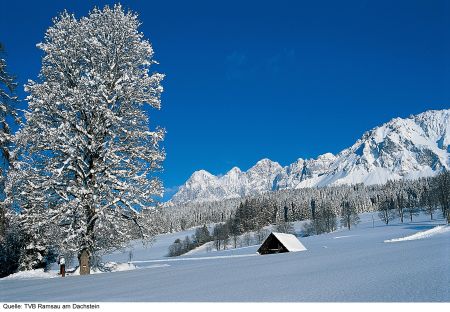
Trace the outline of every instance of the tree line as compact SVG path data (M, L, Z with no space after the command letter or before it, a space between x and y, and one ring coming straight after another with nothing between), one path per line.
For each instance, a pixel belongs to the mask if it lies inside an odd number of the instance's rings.
M269 192L256 196L228 199L216 202L199 202L173 205L165 208L161 217L162 225L167 232L183 230L204 224L215 223L232 223L231 228L236 228L238 232L251 231L269 224L275 224L281 220L294 221L311 220L313 227L312 232L318 233L335 230L337 220L344 226L348 228L358 223L358 213L379 211L379 217L387 224L398 217L402 223L406 219L411 221L421 210L432 217L437 213L450 222L450 171L444 171L437 176L412 180L389 181L385 184L366 186L362 184L348 186L348 185L320 188L309 188L285 190Z
M207 223L216 223L208 235L209 239L205 242L213 241L213 245L216 250L225 249L229 247L234 248L262 242L269 233L266 227L272 224L274 231L285 233L296 234L292 222L297 221L304 221L300 235L306 236L335 231L339 225L349 230L360 222L359 213L366 212L378 212L378 216L387 226L393 220L398 218L401 222L412 221L421 212L428 214L432 220L437 213L450 223L450 171L444 171L435 177L412 180L389 181L385 184L368 186L360 185L276 191L242 199L230 199L218 202L200 203L195 203L167 208L163 212L163 220L170 220L169 227L164 228L169 231L197 226L199 221ZM191 238L186 237L184 241L178 240L170 247L179 252L168 252L172 256L180 255L201 245L195 234ZM204 232L208 231L207 226L203 225Z

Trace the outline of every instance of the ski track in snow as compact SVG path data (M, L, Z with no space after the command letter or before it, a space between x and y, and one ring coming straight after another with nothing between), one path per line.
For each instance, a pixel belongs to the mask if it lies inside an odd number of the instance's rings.
M446 226L444 225L442 226L438 226L433 228L429 230L419 232L409 236L387 240L383 241L386 243L415 240L421 239L428 238L435 235L444 233L450 231L450 226Z
M352 237L356 236L357 235L346 235L342 236L338 236L334 237L334 239L338 239Z
M138 269L146 269L155 268L170 267L170 265L168 264L156 264L152 265L139 267L135 267Z
M144 263L155 263L166 262L185 261L189 261L208 260L221 259L232 258L236 258L251 257L259 255L255 253L255 254L232 255L224 256L215 256L207 257L187 258L176 258L166 259L150 260L146 260L132 261L131 263L135 264Z

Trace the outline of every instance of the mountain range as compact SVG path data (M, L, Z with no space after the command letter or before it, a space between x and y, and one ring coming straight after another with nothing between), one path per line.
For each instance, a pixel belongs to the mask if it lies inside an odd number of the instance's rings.
M335 155L328 153L319 156L315 159L305 159L299 158L296 162L284 167L278 163L267 159L260 160L251 168L246 173L235 167L222 176L216 176L204 170L196 171L169 201L174 204L189 202L212 201L258 194L269 191L310 187L320 187L362 183L368 185L385 183L389 180L410 179L435 175L445 169L450 169L450 109L444 110L432 110L405 118L396 118L363 134L361 138L350 147Z

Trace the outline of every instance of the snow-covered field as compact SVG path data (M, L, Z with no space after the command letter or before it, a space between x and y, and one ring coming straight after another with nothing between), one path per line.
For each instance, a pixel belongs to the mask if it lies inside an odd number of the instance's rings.
M410 223L394 223L387 226L381 223L375 215L375 224L372 228L372 214L364 214L358 227L350 231L343 229L333 233L301 238L307 250L302 252L260 256L256 254L257 246L253 246L216 252L200 248L182 257L174 258L165 258L168 246L176 239L192 234L194 230L159 236L154 245L146 249L137 244L133 253L132 270L86 276L70 276L66 278L44 278L46 273L22 273L12 277L0 280L0 301L150 301L169 302L190 301L285 302L356 301L411 302L450 301L450 233L449 226L443 226L443 220L429 221L424 215ZM128 262L129 253L125 252L106 256L105 261Z

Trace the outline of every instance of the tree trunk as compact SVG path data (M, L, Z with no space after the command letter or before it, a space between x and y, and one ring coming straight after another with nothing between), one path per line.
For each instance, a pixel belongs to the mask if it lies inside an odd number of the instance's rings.
M0 242L4 237L5 239L6 227L6 222L5 209L2 207L0 207Z
M80 271L80 275L89 275L90 273L91 254L87 248L83 248L80 252L78 256L79 265Z
M86 232L85 240L83 244L82 249L79 256L80 268L80 275L90 274L90 266L92 263L92 257L94 250L94 244L95 240L94 233L96 218L95 214L95 210L91 207L88 206L84 208L87 215L87 223L88 221ZM85 269L84 274L81 274L82 265L87 266ZM87 257L87 259L81 259L82 256ZM82 264L81 262L82 260L86 261Z

